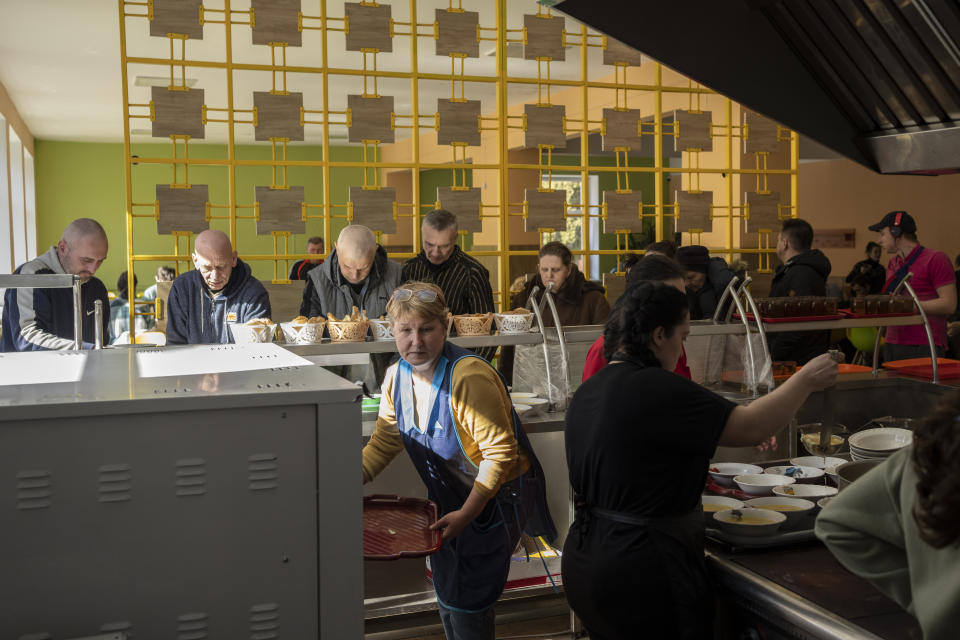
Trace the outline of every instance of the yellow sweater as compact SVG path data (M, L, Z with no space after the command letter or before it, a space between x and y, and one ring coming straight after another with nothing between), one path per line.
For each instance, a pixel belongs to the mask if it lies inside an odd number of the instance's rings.
M519 449L514 435L509 396L498 375L488 363L477 358L463 358L454 367L451 383L451 402L454 420L464 452L479 468L474 487L484 497L491 497L504 482L516 478L530 468L526 453ZM367 482L377 476L404 448L395 413L393 399L396 363L387 370L382 388L382 394L376 428L370 440L362 452L363 480Z

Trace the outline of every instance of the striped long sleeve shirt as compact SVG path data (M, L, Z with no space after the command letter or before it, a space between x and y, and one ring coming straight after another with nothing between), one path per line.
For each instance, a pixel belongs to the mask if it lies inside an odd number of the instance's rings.
M489 272L482 264L456 246L449 259L438 268L432 266L423 252L405 263L402 270L402 283L410 280L434 283L442 290L451 313L455 315L494 312L495 310ZM475 350L480 355L489 361L495 353L495 347Z

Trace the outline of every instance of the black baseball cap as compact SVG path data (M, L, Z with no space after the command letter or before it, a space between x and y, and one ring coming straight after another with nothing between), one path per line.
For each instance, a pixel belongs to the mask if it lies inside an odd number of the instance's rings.
M915 220L905 211L893 211L886 214L880 222L873 225L869 226L869 230L878 232L887 227L898 228L904 233L916 233L917 227Z

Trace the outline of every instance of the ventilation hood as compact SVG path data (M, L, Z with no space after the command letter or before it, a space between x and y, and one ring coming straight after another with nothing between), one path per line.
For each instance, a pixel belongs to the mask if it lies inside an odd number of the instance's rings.
M880 173L942 174L960 172L960 3L954 0L676 0L652 2L644 0L564 0L554 8L629 45L698 82Z

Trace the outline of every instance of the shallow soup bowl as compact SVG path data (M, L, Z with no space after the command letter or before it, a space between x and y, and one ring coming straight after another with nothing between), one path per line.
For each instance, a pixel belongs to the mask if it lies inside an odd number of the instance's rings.
M770 474L748 474L735 476L734 481L743 492L755 496L768 496L772 494L775 488L796 483L795 478L780 475Z
M763 469L755 465L743 463L720 462L709 465L708 470L710 475L716 483L724 487L735 487L734 477L738 475L751 474L759 474L763 473Z
M714 514L714 519L721 529L731 534L741 536L762 536L771 535L777 532L786 520L786 515L772 510L746 507L745 508L721 511Z
M787 516L783 526L788 527L796 526L811 514L815 507L814 503L808 500L792 498L786 498L777 496L750 499L745 503L747 507L772 510Z
M702 504L705 523L708 527L714 524L713 515L720 511L735 509L743 509L744 503L738 499L722 496L702 495Z

